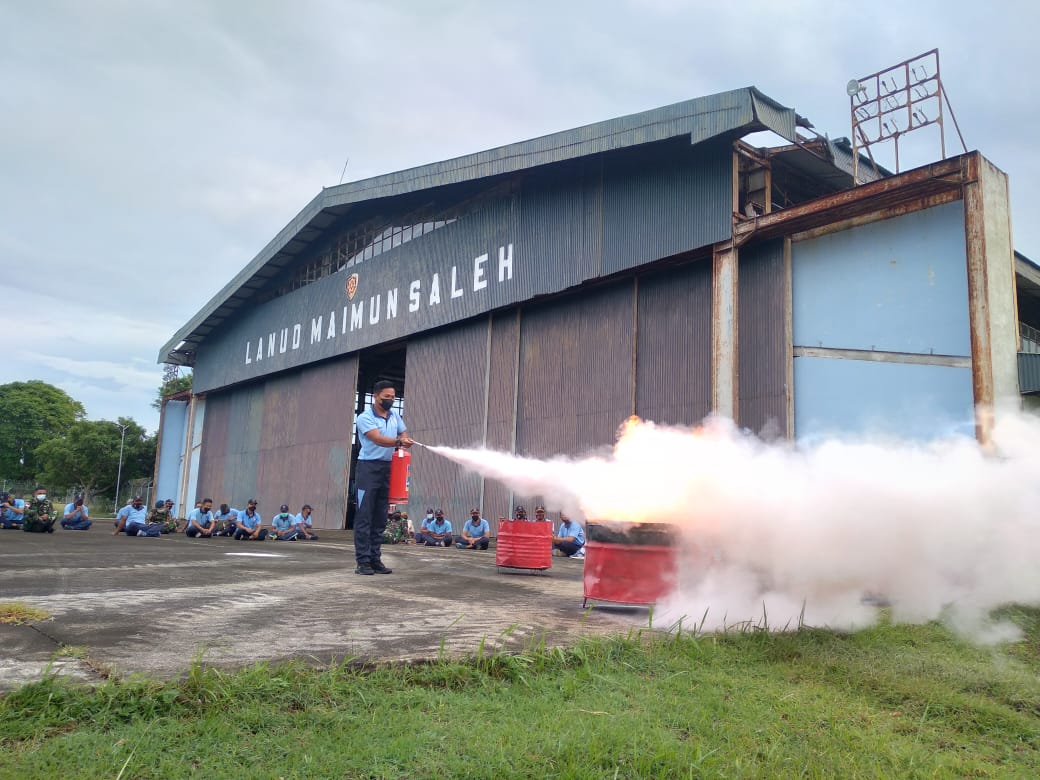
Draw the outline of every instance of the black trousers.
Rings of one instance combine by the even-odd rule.
[[[389,505],[390,461],[370,460],[359,460],[356,467],[355,482],[357,490],[357,507],[354,520],[354,533],[355,555],[358,564],[369,563],[381,560],[381,545],[387,522],[387,513]]]

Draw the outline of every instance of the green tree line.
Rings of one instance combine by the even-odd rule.
[[[0,477],[9,481],[41,483],[53,488],[76,488],[89,495],[102,494],[112,496],[116,491],[121,439],[123,451],[121,477],[124,482],[153,475],[157,439],[130,417],[120,417],[118,421],[86,420],[84,406],[59,388],[39,380],[0,384]],[[190,387],[190,376],[175,379],[161,386],[157,394],[158,402],[165,395]]]

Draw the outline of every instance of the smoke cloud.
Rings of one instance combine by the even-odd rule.
[[[1023,415],[1003,415],[995,425],[992,452],[985,451],[974,439],[960,436],[924,443],[886,440],[832,439],[812,444],[768,444],[737,430],[731,422],[712,418],[696,429],[678,429],[630,419],[611,454],[580,459],[536,460],[493,451],[429,448],[485,476],[501,481],[521,495],[542,495],[551,509],[560,509],[583,521],[609,520],[621,523],[666,522],[680,530],[679,583],[654,614],[658,625],[678,622],[707,631],[748,624],[782,631],[803,624],[844,629],[861,628],[877,620],[876,602],[888,603],[895,622],[921,622],[940,619],[979,642],[1010,639],[1014,628],[989,621],[992,610],[1007,603],[1040,604],[1040,419]]]

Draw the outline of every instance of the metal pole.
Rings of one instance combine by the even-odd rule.
[[[117,472],[117,480],[115,488],[115,504],[114,511],[118,512],[119,508],[119,504],[118,500],[121,481],[121,471],[123,459],[125,432],[128,426],[122,425],[115,423],[121,430],[121,436],[119,458]]]

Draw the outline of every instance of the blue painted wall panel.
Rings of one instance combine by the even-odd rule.
[[[168,401],[166,405],[162,420],[161,450],[159,454],[157,482],[155,493],[157,497],[176,499],[179,493],[182,473],[182,456],[186,439],[186,430],[188,407],[187,401]]]
[[[795,411],[795,433],[799,439],[835,433],[851,434],[882,433],[920,440],[929,440],[954,432],[972,435],[974,430],[972,376],[971,369],[924,365],[823,358],[799,357],[794,360]]]
[[[956,202],[797,243],[792,248],[794,345],[799,346],[970,356],[965,240],[962,202]]]

